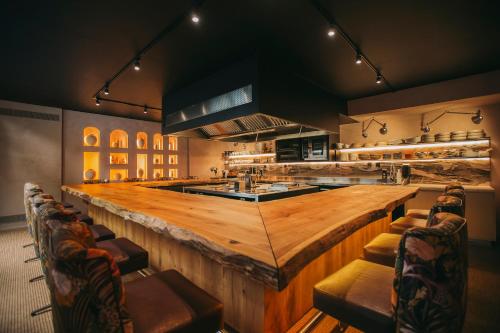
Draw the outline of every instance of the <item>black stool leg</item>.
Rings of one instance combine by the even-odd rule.
[[[339,333],[345,332],[349,326],[349,325],[340,321],[338,323],[332,331],[332,332]]]
[[[34,257],[32,258],[27,259],[23,262],[26,263],[34,261],[40,260],[40,258],[38,257]]]
[[[38,276],[37,276],[29,280],[30,283],[41,280],[44,278],[44,275],[40,275]]]
[[[31,312],[31,316],[34,317],[41,314],[51,311],[51,304],[44,306],[35,310]]]

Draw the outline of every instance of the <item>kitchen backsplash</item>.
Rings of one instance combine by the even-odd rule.
[[[490,185],[490,160],[487,161],[452,161],[424,162],[420,163],[416,162],[411,162],[411,183],[445,184],[454,181],[458,181],[464,184],[471,185]],[[264,175],[266,176],[329,177],[355,177],[380,178],[382,173],[382,169],[388,169],[390,164],[381,162],[373,162],[364,164],[340,164],[336,163],[320,164],[311,163],[282,165],[284,164],[266,164]],[[230,169],[237,170],[245,170],[249,167],[239,166],[235,166]]]

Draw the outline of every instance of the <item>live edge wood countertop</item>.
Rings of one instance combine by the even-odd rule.
[[[198,250],[208,257],[234,269],[276,290],[281,290],[310,262],[360,228],[387,215],[396,207],[416,195],[418,188],[405,186],[361,185],[266,202],[249,202],[216,197],[181,193],[148,187],[160,185],[177,185],[183,183],[178,181],[157,182],[63,185],[62,190],[91,204],[100,207],[127,220],[137,223]]]

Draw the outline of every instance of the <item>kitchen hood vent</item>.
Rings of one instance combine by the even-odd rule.
[[[276,139],[282,136],[299,135],[308,132],[339,133],[340,114],[346,114],[346,101],[340,100],[312,83],[289,72],[277,69],[277,66],[254,59],[247,59],[194,83],[186,88],[165,95],[163,101],[162,134],[236,142],[245,142]]]

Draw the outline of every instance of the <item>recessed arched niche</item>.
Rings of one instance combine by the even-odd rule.
[[[137,132],[136,139],[136,145],[137,149],[147,149],[147,133],[143,132]]]
[[[179,150],[178,149],[178,144],[177,137],[169,136],[168,139],[168,150],[175,151]]]
[[[83,131],[83,145],[87,147],[99,147],[100,145],[100,130],[95,127],[85,127]]]
[[[126,131],[119,129],[114,129],[110,134],[110,147],[113,148],[128,148],[128,135]]]
[[[153,149],[156,150],[163,150],[163,137],[161,134],[157,133],[156,132],[153,136]]]

